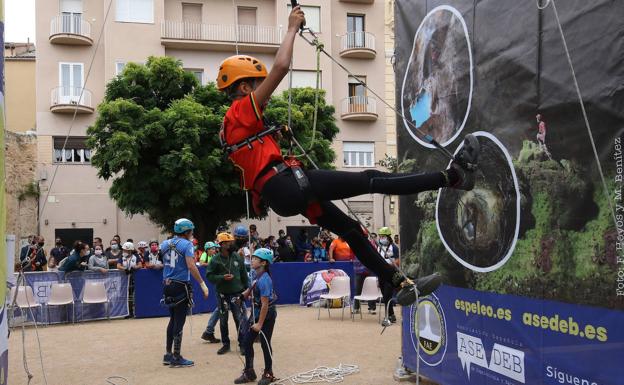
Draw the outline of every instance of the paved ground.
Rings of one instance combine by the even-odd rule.
[[[126,377],[131,385],[181,384],[188,385],[210,385],[231,384],[240,373],[243,365],[234,352],[221,356],[215,354],[220,345],[205,344],[199,338],[208,320],[208,314],[192,316],[192,336],[188,319],[186,324],[182,352],[184,356],[195,361],[195,367],[171,369],[160,364],[164,351],[166,318],[136,319],[92,322],[76,325],[59,325],[39,329],[44,365],[49,385],[107,385],[106,378],[114,375]],[[332,310],[333,318],[327,319],[327,312],[321,312],[321,320],[316,319],[316,309],[289,306],[278,308],[278,316],[273,341],[275,354],[274,369],[276,376],[283,377],[322,365],[336,366],[340,363],[359,364],[361,372],[345,378],[344,385],[380,385],[395,384],[392,376],[400,350],[401,331],[398,324],[390,327],[380,336],[381,326],[376,322],[378,317],[364,314],[364,320],[353,322],[348,318],[341,322],[339,310]],[[22,364],[22,351],[21,330],[15,329],[9,340],[9,384],[14,385],[28,383]],[[26,347],[28,363],[34,378],[31,384],[44,384],[43,380],[34,329],[30,328],[26,330]],[[263,362],[260,347],[256,344],[256,369],[262,369]],[[127,384],[122,380],[113,380],[113,384]]]

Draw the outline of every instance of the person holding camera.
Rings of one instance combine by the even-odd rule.
[[[44,271],[47,267],[47,259],[45,251],[43,248],[45,244],[44,237],[34,235],[30,238],[30,244],[23,247],[20,253],[20,260],[23,272],[38,271]]]
[[[238,247],[235,242],[235,238],[230,233],[221,233],[217,235],[217,241],[220,247],[219,253],[213,256],[206,270],[206,276],[208,280],[216,286],[218,304],[220,315],[220,329],[223,346],[218,350],[217,354],[221,355],[230,351],[230,343],[228,325],[228,311],[232,311],[237,331],[242,320],[244,308],[244,304],[239,301],[239,297],[248,286],[248,276],[243,258],[237,253]],[[241,348],[241,353],[243,353],[240,336],[239,335],[238,341]]]

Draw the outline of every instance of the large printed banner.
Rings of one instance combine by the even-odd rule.
[[[32,314],[39,323],[47,323],[72,322],[72,306],[53,306],[46,310],[45,305],[49,299],[52,283],[70,282],[74,293],[75,309],[75,316],[77,321],[103,319],[108,318],[105,304],[86,304],[82,307],[81,302],[85,281],[100,281],[104,283],[109,301],[108,308],[110,318],[122,318],[129,315],[128,301],[129,277],[124,271],[110,270],[107,274],[92,272],[77,272],[66,274],[59,272],[41,272],[25,273],[25,278],[28,286],[32,287],[35,301],[43,306],[39,309],[34,309]],[[32,321],[31,314],[27,313],[28,319]]]
[[[624,32],[624,1],[539,0],[535,1],[487,0],[395,0],[395,75],[397,109],[403,115],[397,119],[398,168],[405,172],[439,171],[448,167],[450,159],[432,145],[432,138],[453,155],[460,151],[466,134],[475,134],[481,149],[474,190],[468,191],[446,188],[400,199],[402,264],[408,274],[419,275],[441,272],[446,287],[421,303],[421,370],[441,384],[624,384],[624,366],[614,359],[624,357],[624,338],[617,325],[624,323],[624,205],[621,192],[624,185],[624,88],[624,49],[621,43]],[[416,348],[409,336],[413,335],[415,315],[408,313],[403,348],[407,367],[416,370]],[[436,314],[444,315],[437,330],[431,322]]]
[[[537,300],[511,295],[502,295],[446,286],[442,286],[435,294],[420,299],[418,314],[415,306],[403,309],[403,354],[406,366],[416,368],[416,348],[420,349],[420,373],[441,384],[465,385],[472,384],[544,384],[611,385],[622,384],[622,352],[624,348],[624,312],[568,304],[552,301]]]

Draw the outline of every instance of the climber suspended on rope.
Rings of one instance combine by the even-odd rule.
[[[356,172],[321,170],[303,170],[302,165],[295,157],[284,156],[273,134],[278,130],[265,127],[263,120],[263,110],[271,95],[288,72],[295,38],[300,26],[305,23],[304,14],[298,6],[293,8],[289,16],[287,33],[276,55],[273,67],[268,73],[265,65],[256,58],[244,55],[238,55],[227,58],[220,65],[217,81],[218,89],[228,95],[233,101],[224,118],[220,138],[225,152],[242,174],[241,187],[252,192],[254,209],[258,212],[262,202],[281,216],[305,215],[312,224],[317,224],[339,235],[346,240],[360,261],[377,275],[379,279],[401,289],[396,300],[402,305],[411,305],[416,299],[416,288],[420,296],[429,294],[441,284],[441,278],[438,273],[418,279],[414,282],[403,274],[396,265],[388,264],[368,240],[364,229],[330,201],[371,193],[405,195],[447,187],[471,191],[474,185],[479,149],[477,138],[471,135],[466,136],[463,147],[447,169],[439,172],[419,174],[399,174],[382,172],[374,169]],[[291,141],[296,141],[291,134]]]

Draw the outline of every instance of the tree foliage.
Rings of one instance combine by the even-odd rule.
[[[129,63],[122,73],[107,84],[105,98],[99,106],[96,122],[88,130],[88,146],[95,150],[91,161],[101,178],[114,180],[109,194],[126,214],[145,214],[154,222],[169,230],[176,218],[187,217],[195,222],[200,239],[210,239],[219,224],[240,219],[247,214],[245,194],[239,185],[240,177],[230,161],[223,156],[218,137],[223,117],[231,102],[211,84],[200,86],[193,74],[184,71],[180,61],[167,57],[150,57],[145,65]],[[315,139],[312,143],[312,128],[315,90],[308,88],[292,89],[292,126],[294,135],[320,168],[331,168],[335,157],[331,144],[338,131],[333,114],[335,108],[325,103],[323,90],[319,99],[318,120]],[[286,124],[288,119],[288,93],[272,97],[264,112],[265,119],[272,124]],[[285,152],[290,144],[283,139],[281,145]]]

